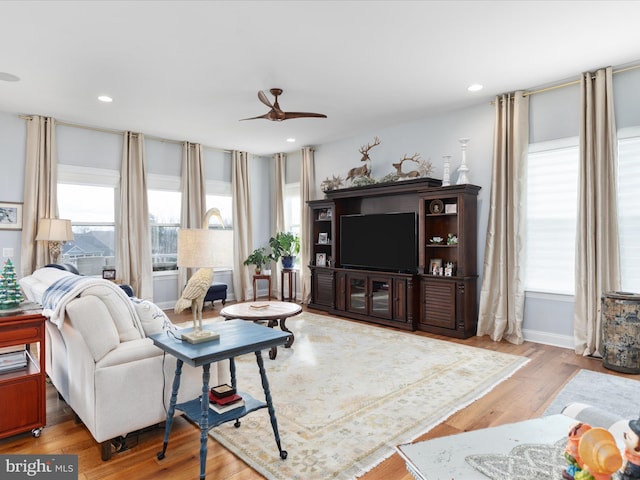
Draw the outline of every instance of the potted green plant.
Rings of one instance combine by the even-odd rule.
[[[296,256],[300,250],[300,239],[298,235],[290,232],[277,232],[276,235],[270,238],[269,242],[272,252],[271,257],[276,261],[282,257],[282,267],[288,269],[293,268]]]
[[[266,247],[261,247],[254,250],[245,260],[243,264],[247,266],[250,265],[255,265],[255,274],[261,274],[262,268],[270,263],[272,259],[271,255],[266,253]]]

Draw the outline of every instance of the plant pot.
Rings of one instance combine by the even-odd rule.
[[[292,269],[294,266],[296,256],[283,256],[281,257],[282,261],[282,265],[284,269]]]

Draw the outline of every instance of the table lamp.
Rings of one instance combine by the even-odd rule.
[[[71,221],[66,219],[48,218],[43,218],[39,220],[36,241],[47,241],[52,263],[58,263],[61,252],[61,248],[63,243],[74,239],[72,230]]]
[[[205,297],[213,279],[213,267],[215,263],[215,232],[208,228],[210,217],[215,215],[224,226],[220,213],[218,209],[211,209],[206,212],[201,229],[178,229],[178,254],[177,265],[181,267],[200,268],[197,272],[192,276],[184,289],[174,308],[175,313],[180,313],[186,308],[190,306],[193,314],[193,332],[182,333],[182,340],[195,344],[218,339],[220,335],[210,330],[202,330],[202,310]]]

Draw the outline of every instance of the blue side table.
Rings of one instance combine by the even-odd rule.
[[[200,461],[200,480],[205,479],[207,448],[207,434],[210,429],[228,421],[235,420],[235,426],[240,427],[240,418],[258,409],[267,408],[281,459],[286,459],[288,453],[282,449],[271,395],[262,357],[261,351],[284,344],[289,340],[290,334],[250,322],[239,320],[232,320],[204,327],[219,333],[221,338],[214,341],[197,344],[190,344],[163,333],[150,336],[156,346],[177,358],[176,367],[169,408],[167,414],[163,447],[162,451],[157,454],[157,459],[163,459],[166,452],[175,408],[182,410],[189,419],[199,423],[201,434]],[[245,402],[244,407],[221,414],[218,414],[209,408],[209,391],[210,365],[221,360],[229,360],[232,386],[237,389],[234,357],[253,352],[255,353],[265,396],[266,403],[257,400],[245,393],[239,392]],[[203,368],[202,397],[176,405],[182,366],[185,362],[191,366]]]

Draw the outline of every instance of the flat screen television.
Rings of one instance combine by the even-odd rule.
[[[415,212],[403,212],[399,213],[342,215],[340,219],[340,262],[343,267],[352,268],[362,268],[407,273],[416,273],[418,264],[417,241],[417,216]]]

